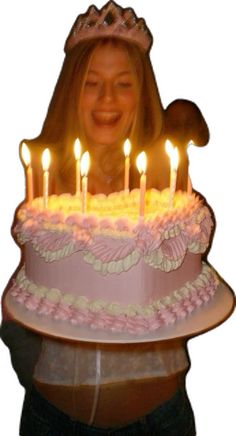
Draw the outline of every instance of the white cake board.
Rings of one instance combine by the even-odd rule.
[[[123,344],[128,343],[139,343],[169,340],[176,338],[190,338],[210,330],[214,328],[223,322],[229,317],[233,310],[235,301],[233,293],[224,283],[220,283],[214,297],[207,303],[195,311],[186,318],[172,325],[162,327],[154,332],[143,334],[116,333],[99,330],[94,330],[89,327],[78,326],[65,321],[54,320],[45,315],[39,315],[35,312],[29,310],[19,303],[9,294],[6,297],[6,306],[15,321],[27,328],[41,334],[63,340],[99,343]]]

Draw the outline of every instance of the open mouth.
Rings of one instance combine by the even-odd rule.
[[[95,123],[102,126],[103,125],[112,126],[116,124],[117,122],[121,117],[121,116],[120,112],[114,111],[94,111],[92,114],[93,119]]]

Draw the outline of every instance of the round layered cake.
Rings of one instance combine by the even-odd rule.
[[[10,293],[18,303],[42,316],[46,315],[54,319],[79,325],[85,325],[92,328],[118,332],[141,333],[157,330],[160,326],[172,324],[188,316],[209,300],[214,295],[219,282],[215,271],[201,260],[209,245],[211,239],[213,224],[210,211],[202,199],[194,194],[190,195],[180,191],[175,194],[173,207],[169,208],[169,189],[159,192],[153,189],[146,192],[144,217],[139,217],[140,191],[114,193],[108,196],[102,195],[88,196],[86,214],[82,214],[81,198],[67,194],[49,197],[46,210],[42,198],[36,198],[30,203],[24,203],[19,209],[17,215],[17,223],[14,229],[18,243],[23,246],[25,263],[15,279]]]

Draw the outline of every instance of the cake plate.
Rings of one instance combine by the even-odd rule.
[[[233,311],[235,301],[233,293],[225,283],[221,282],[218,287],[214,297],[209,302],[197,309],[184,319],[170,325],[161,327],[154,332],[143,334],[118,333],[99,330],[94,330],[87,326],[82,326],[74,325],[68,322],[59,320],[54,320],[45,315],[39,315],[35,312],[29,310],[19,303],[9,294],[6,297],[6,305],[8,310],[16,322],[35,332],[48,336],[69,341],[79,341],[97,343],[125,344],[130,343],[139,343],[163,341],[179,338],[190,338],[199,335],[216,327],[225,321]]]

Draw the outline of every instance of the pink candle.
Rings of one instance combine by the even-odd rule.
[[[169,208],[173,208],[174,204],[174,197],[176,189],[177,175],[177,169],[173,168],[172,167],[171,173],[170,190]]]
[[[188,176],[187,191],[188,195],[191,195],[192,193],[192,185],[191,178],[189,172],[189,166],[190,168],[189,159],[188,150],[190,146],[190,145],[194,145],[194,142],[191,140],[188,144],[187,148],[188,162]]]
[[[145,152],[141,152],[138,156],[136,162],[137,167],[140,174],[141,174],[140,179],[140,191],[139,210],[139,217],[142,218],[144,217],[145,208],[145,204],[146,184],[146,175],[147,159],[146,154]]]
[[[88,151],[82,155],[81,162],[81,166],[82,186],[82,213],[85,214],[87,210],[87,199],[88,181],[88,177],[87,177],[89,169],[90,163],[90,157]]]
[[[33,199],[33,174],[31,164],[31,157],[29,149],[25,143],[22,143],[21,152],[21,156],[24,163],[26,167],[26,197],[28,202],[31,202]]]
[[[127,139],[124,144],[124,148],[125,162],[125,168],[124,185],[124,190],[127,192],[129,192],[129,178],[130,162],[130,158],[131,144],[129,140]]]
[[[191,195],[192,193],[192,184],[191,180],[190,175],[188,175],[188,179],[187,190],[188,195]]]
[[[29,165],[26,171],[27,185],[27,198],[28,202],[32,202],[33,198],[33,173],[31,165]]]
[[[81,145],[79,139],[77,138],[74,144],[74,154],[76,162],[76,196],[80,196],[80,190],[81,192],[80,185],[80,165],[81,149]]]
[[[42,155],[42,159],[43,175],[43,202],[44,208],[47,208],[48,207],[48,203],[49,185],[49,169],[51,161],[51,157],[49,149],[47,149],[49,148],[45,149]]]
[[[170,185],[169,204],[169,208],[173,208],[174,202],[174,197],[176,189],[177,175],[178,166],[179,162],[179,155],[178,150],[175,146],[174,148],[172,144],[169,140],[167,140],[165,145],[166,151],[170,159]]]

